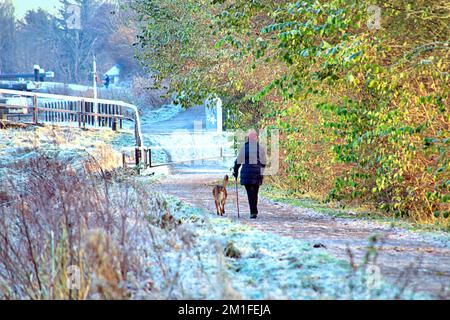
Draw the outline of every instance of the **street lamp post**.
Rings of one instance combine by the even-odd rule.
[[[93,58],[93,81],[94,99],[94,110],[93,110],[95,114],[98,114],[98,104],[97,99],[98,101],[97,82],[97,66],[96,57],[94,53]],[[98,122],[98,117],[97,115],[94,117],[95,121],[94,126],[96,126]]]

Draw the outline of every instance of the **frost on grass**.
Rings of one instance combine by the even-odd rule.
[[[89,158],[94,158],[101,162],[105,170],[111,170],[120,164],[120,155],[111,148],[108,143],[117,135],[114,132],[105,130],[83,130],[76,128],[46,126],[44,127],[30,127],[23,129],[10,129],[0,130],[0,183],[6,179],[21,175],[21,173],[13,170],[13,164],[18,162],[25,161],[41,156],[59,160],[65,162],[69,162],[76,166],[82,162]]]
[[[355,269],[323,252],[311,249],[310,245],[302,241],[259,231],[253,228],[207,214],[201,210],[184,205],[175,199],[154,193],[146,180],[136,180],[113,170],[109,176],[102,169],[109,161],[110,152],[101,148],[104,142],[117,137],[112,133],[83,131],[49,128],[37,128],[24,130],[0,130],[0,156],[2,177],[7,176],[9,196],[14,202],[0,206],[0,266],[0,298],[44,299],[362,299],[423,298],[427,297],[405,292],[381,281],[375,286],[370,286],[365,268]],[[67,289],[68,268],[71,264],[81,268],[82,279],[80,290]],[[100,154],[96,157],[85,156],[96,151]]]
[[[198,209],[187,206],[172,198],[155,193],[147,181],[121,177],[119,171],[106,175],[102,170],[94,170],[96,161],[76,169],[68,163],[41,156],[14,165],[13,169],[22,172],[28,183],[22,184],[15,180],[8,181],[12,197],[20,195],[15,202],[0,206],[0,298],[7,299],[317,299],[420,298],[381,282],[377,288],[369,287],[364,270],[354,270],[347,264],[319,251],[315,251],[305,242],[262,232],[250,227],[235,223],[230,220],[209,215]],[[67,285],[69,266],[79,267],[81,276],[79,289],[70,291]]]
[[[144,109],[140,117],[141,123],[142,126],[146,126],[157,123],[169,120],[175,116],[179,113],[183,111],[183,109],[180,105],[169,104],[161,107],[157,109],[153,109],[149,110],[148,109]],[[125,129],[134,130],[134,123],[129,121],[125,121],[123,125]]]
[[[407,299],[427,298],[426,296],[404,291],[383,281],[373,282],[370,274],[366,268],[352,269],[347,262],[335,258],[326,253],[311,249],[310,245],[303,241],[260,231],[250,227],[237,224],[228,219],[213,217],[197,209],[179,204],[175,216],[180,219],[189,223],[196,240],[195,249],[203,262],[201,267],[206,270],[209,277],[216,280],[219,290],[215,295],[210,293],[208,298],[279,299],[391,299],[398,298]],[[238,256],[227,257],[227,250],[232,242],[235,251],[240,252]],[[192,298],[205,298],[201,291],[192,291]],[[186,276],[184,286],[188,286],[194,281],[194,277]],[[193,270],[192,266],[184,270],[190,274]],[[173,198],[170,203],[178,203]],[[177,262],[172,260],[174,267]]]
[[[142,124],[146,125],[160,122],[169,120],[175,116],[179,113],[183,111],[183,108],[179,105],[169,104],[171,105],[165,105],[160,108],[144,114],[142,117]]]

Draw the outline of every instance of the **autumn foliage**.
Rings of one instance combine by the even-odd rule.
[[[450,7],[447,1],[400,1],[396,0],[367,2],[352,0],[306,1],[183,1],[179,0],[136,1],[135,9],[143,14],[141,45],[145,53],[141,58],[162,75],[171,76],[173,89],[187,106],[212,94],[224,98],[229,117],[228,127],[276,127],[282,131],[282,171],[275,179],[282,188],[322,200],[371,205],[393,216],[408,217],[418,222],[440,222],[447,225],[450,210],[449,129],[449,18]],[[166,25],[184,35],[183,41],[175,37],[163,43],[155,40],[155,34],[170,33]],[[163,20],[153,19],[153,15],[164,16]],[[183,8],[183,16],[174,14]]]

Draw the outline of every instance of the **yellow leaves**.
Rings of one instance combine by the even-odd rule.
[[[349,73],[347,77],[347,81],[351,84],[355,86],[359,85],[360,83],[359,79],[355,77],[352,73]]]
[[[237,91],[241,91],[243,88],[243,81],[241,80],[236,81],[234,83],[234,87]]]
[[[419,87],[420,91],[425,91],[425,86],[423,82],[419,82]]]
[[[291,116],[295,114],[296,114],[296,107],[294,106],[290,106],[287,110],[287,114]]]
[[[368,88],[371,89],[375,89],[377,85],[377,82],[375,80],[371,80],[368,85]]]

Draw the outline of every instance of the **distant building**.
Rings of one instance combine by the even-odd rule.
[[[110,83],[116,85],[118,84],[120,80],[120,76],[121,72],[120,67],[117,65],[114,66],[105,73],[105,75],[108,75],[110,79]]]

